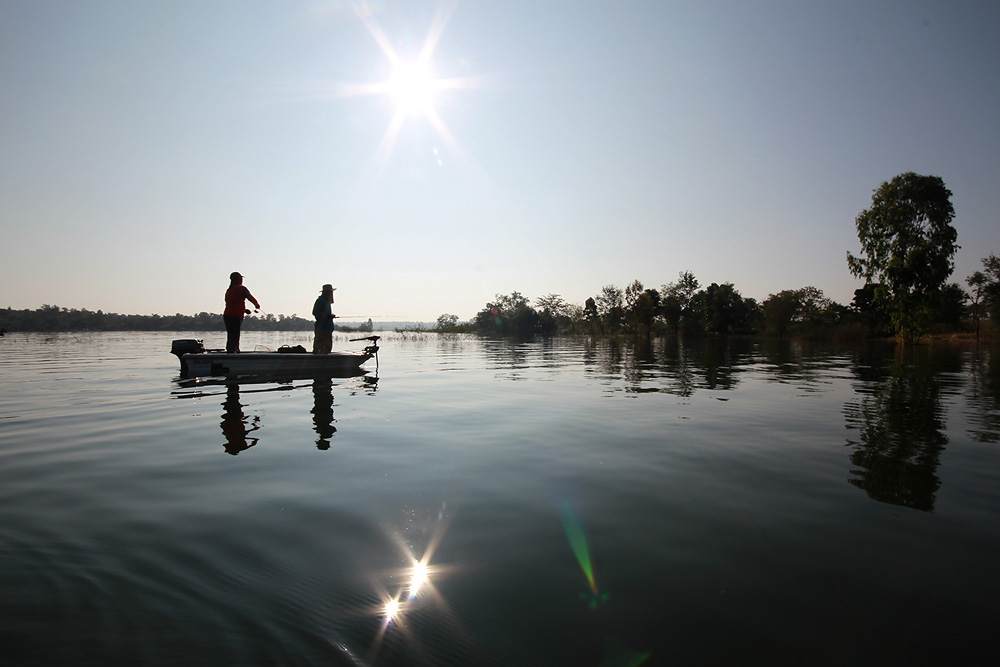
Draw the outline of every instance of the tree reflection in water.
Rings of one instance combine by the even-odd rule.
[[[970,435],[975,441],[986,443],[1000,443],[1000,363],[993,359],[996,348],[981,348],[977,347],[971,356],[969,366],[971,380],[967,395],[969,409]]]
[[[900,350],[883,374],[870,366],[858,365],[864,370],[865,380],[858,399],[848,402],[844,408],[847,429],[857,431],[859,440],[848,438],[847,444],[854,448],[849,460],[857,468],[849,469],[849,483],[862,489],[874,500],[932,512],[940,480],[937,474],[941,454],[948,442],[941,396],[941,381],[935,376],[934,367],[923,359],[915,359],[913,350]]]

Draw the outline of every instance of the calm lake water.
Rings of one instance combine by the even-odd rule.
[[[659,340],[647,345],[580,339],[498,341],[459,336],[386,334],[376,367],[364,377],[233,384],[183,381],[169,347],[173,338],[198,338],[220,346],[224,333],[7,334],[0,344],[0,663],[7,664],[551,665],[594,666],[718,664],[819,665],[993,664],[1000,592],[1000,368],[995,349],[933,345],[900,351],[889,345],[846,346],[785,342]],[[308,334],[246,332],[242,346],[311,343]],[[336,333],[335,350],[361,346]]]

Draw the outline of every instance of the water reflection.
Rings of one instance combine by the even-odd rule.
[[[1000,367],[993,355],[994,350],[977,347],[969,357],[970,385],[966,397],[969,409],[968,417],[970,424],[969,434],[973,440],[985,443],[1000,443]]]
[[[753,347],[749,342],[714,339],[701,339],[691,342],[673,338],[645,339],[633,340],[601,339],[584,342],[583,359],[588,374],[609,387],[612,392],[622,391],[628,395],[663,392],[689,398],[697,389],[732,390],[738,386],[741,369],[753,356]]]
[[[333,424],[334,420],[333,401],[333,385],[332,378],[315,378],[312,387],[314,403],[312,411],[314,428],[318,437],[315,444],[319,450],[328,450],[330,446],[330,441],[337,430]]]
[[[249,379],[181,379],[177,381],[182,390],[173,392],[173,398],[201,398],[220,395],[219,387],[224,387],[224,399],[222,403],[222,416],[220,424],[224,438],[224,451],[231,455],[237,455],[260,443],[260,437],[250,435],[263,427],[261,414],[248,414],[249,405],[241,395],[265,392],[288,392],[296,389],[311,388],[313,396],[310,412],[316,437],[315,444],[318,450],[330,450],[332,438],[336,433],[334,410],[334,378],[347,380],[336,385],[351,395],[358,393],[372,394],[377,390],[378,376],[365,374],[347,378],[326,375],[312,378],[311,383],[296,383],[292,380],[260,377]]]
[[[584,377],[599,384],[603,393],[634,398],[659,392],[689,399],[700,390],[728,392],[744,391],[760,404],[762,410],[775,410],[770,419],[775,429],[801,428],[802,416],[795,403],[774,404],[769,395],[791,397],[781,388],[769,393],[766,385],[786,385],[795,389],[794,398],[818,398],[843,391],[847,382],[853,395],[833,407],[833,414],[840,412],[851,435],[846,442],[851,452],[844,476],[873,500],[931,512],[941,485],[938,469],[948,441],[949,405],[964,404],[970,437],[981,442],[1000,442],[1000,364],[993,362],[992,349],[973,349],[950,345],[930,345],[902,348],[891,343],[833,344],[829,342],[733,339],[629,339],[587,338],[535,342],[498,340],[484,342],[485,355],[498,380],[545,379],[540,375],[553,368],[571,374],[582,363]],[[808,410],[825,413],[822,404]],[[838,447],[844,443],[837,437],[830,446]]]
[[[949,441],[945,433],[945,411],[942,404],[942,383],[933,366],[924,356],[927,351],[899,350],[887,368],[877,363],[856,365],[863,382],[858,388],[858,396],[843,406],[847,428],[857,432],[857,439],[848,438],[847,444],[852,447],[849,483],[864,490],[873,500],[932,512],[940,481],[937,472],[942,452]]]
[[[223,410],[221,426],[225,441],[224,447],[227,454],[236,455],[259,443],[259,438],[249,436],[249,434],[260,429],[260,415],[254,415],[249,418],[244,411],[244,406],[240,401],[239,384],[233,384],[227,387],[226,398],[223,402]]]

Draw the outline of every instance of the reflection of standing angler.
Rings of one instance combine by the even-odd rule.
[[[332,378],[328,377],[314,378],[313,387],[314,405],[312,411],[314,426],[316,433],[319,437],[316,441],[317,448],[321,450],[329,450],[331,439],[337,430],[333,424],[334,420]]]
[[[231,383],[227,388],[227,394],[223,406],[223,411],[221,427],[226,440],[225,451],[234,456],[257,444],[260,439],[256,437],[249,437],[249,433],[260,429],[259,416],[254,416],[250,425],[240,402],[239,385]]]

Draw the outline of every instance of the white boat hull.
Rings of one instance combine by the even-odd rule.
[[[182,376],[187,377],[221,376],[226,377],[261,375],[308,377],[326,375],[347,376],[364,372],[361,365],[378,355],[377,336],[358,340],[371,340],[372,344],[364,348],[363,352],[334,352],[327,354],[313,354],[305,352],[275,352],[271,351],[232,353],[216,350],[204,351],[201,341],[187,340],[174,341],[172,351],[180,360]]]

